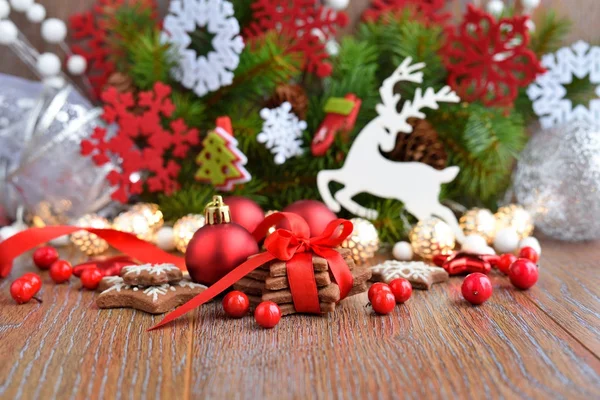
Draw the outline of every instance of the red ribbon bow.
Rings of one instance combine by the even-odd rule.
[[[353,226],[350,221],[342,219],[333,220],[321,235],[311,238],[309,228],[305,220],[295,214],[282,212],[273,214],[265,219],[257,228],[253,235],[257,241],[261,241],[267,234],[270,228],[284,221],[289,222],[290,230],[279,229],[267,237],[264,244],[267,251],[247,260],[203,292],[169,314],[158,324],[150,329],[155,329],[168,323],[209,301],[228,288],[252,271],[264,264],[273,260],[286,261],[287,274],[295,309],[299,312],[306,313],[320,314],[320,307],[312,260],[313,253],[326,259],[335,282],[340,286],[341,299],[345,298],[352,288],[353,284],[352,274],[342,256],[334,248],[339,246],[353,232]]]

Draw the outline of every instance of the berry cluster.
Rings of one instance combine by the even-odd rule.
[[[378,314],[385,315],[391,313],[397,303],[402,304],[410,299],[412,292],[412,286],[409,281],[403,278],[398,278],[387,284],[379,282],[372,285],[369,289],[368,294],[368,298],[374,311]]]
[[[225,296],[222,303],[225,313],[232,318],[240,318],[246,315],[250,307],[250,304],[247,295],[240,291],[232,291]],[[269,329],[275,327],[280,321],[282,314],[278,305],[270,301],[266,301],[259,304],[254,311],[254,317],[256,321],[261,327]]]

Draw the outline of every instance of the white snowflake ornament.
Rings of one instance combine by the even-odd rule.
[[[596,89],[596,95],[600,97],[600,47],[590,45],[583,41],[579,41],[571,46],[560,49],[555,53],[542,56],[542,66],[546,68],[547,72],[541,75],[527,88],[527,93],[533,104],[533,110],[540,118],[540,123],[543,128],[550,128],[577,119],[586,120],[596,126],[600,126],[600,99],[596,98],[589,101],[587,108],[583,105],[573,106],[571,100],[567,99],[567,90],[565,85],[571,84],[574,78],[583,79],[587,77],[591,83],[599,85]]]
[[[174,45],[179,55],[179,65],[173,70],[173,76],[185,87],[193,90],[199,97],[232,83],[235,70],[239,63],[239,55],[244,48],[244,42],[240,34],[240,27],[238,22],[234,17],[233,5],[227,0],[175,0],[170,3],[169,12],[164,21],[162,40]],[[213,49],[205,55],[198,55],[196,51],[191,48],[192,42],[191,34],[200,29],[204,29],[213,36],[211,43]]]
[[[302,142],[302,138],[303,131],[307,129],[307,125],[305,121],[301,121],[292,111],[292,107],[289,102],[285,102],[280,106],[273,109],[264,108],[260,113],[261,118],[265,120],[262,131],[257,137],[258,142],[264,144],[275,156],[274,160],[276,164],[280,165],[285,163],[287,159],[303,154]]]

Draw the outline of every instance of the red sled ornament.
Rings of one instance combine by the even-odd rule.
[[[275,30],[293,39],[293,43],[287,51],[292,52],[301,52],[304,56],[304,69],[308,72],[313,73],[322,79],[332,73],[332,65],[326,60],[330,57],[326,50],[326,41],[334,38],[338,28],[346,26],[349,21],[348,16],[342,12],[337,12],[323,6],[316,0],[257,0],[251,5],[253,21],[244,31],[246,38],[253,38],[259,36],[268,31]]]
[[[343,99],[335,98],[329,99],[325,107],[327,114],[314,137],[311,146],[311,151],[314,156],[324,156],[334,142],[335,136],[338,132],[348,133],[354,128],[356,121],[362,102],[355,94],[348,94]]]
[[[441,12],[445,6],[446,0],[373,0],[369,8],[363,14],[363,20],[371,22],[377,21],[381,17],[387,14],[394,13],[401,13],[408,9],[413,15],[413,17],[425,23],[433,23],[445,25],[451,16],[451,14]]]
[[[530,38],[527,26],[528,16],[516,16],[497,20],[491,15],[470,4],[459,29],[448,29],[446,33],[447,40],[441,50],[441,55],[449,72],[448,83],[464,101],[472,102],[478,100],[488,106],[511,107],[518,94],[518,89],[528,86],[539,74],[545,72],[534,52],[527,48]]]

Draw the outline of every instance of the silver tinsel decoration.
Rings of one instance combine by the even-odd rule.
[[[58,89],[0,74],[0,180],[0,205],[10,217],[14,217],[19,206],[24,206],[29,215],[38,216],[38,222],[42,224],[64,223],[87,213],[96,211],[109,203],[111,189],[105,178],[111,167],[99,168],[89,158],[80,156],[80,142],[91,135],[100,122],[99,117],[101,110],[95,108],[69,84]]]
[[[572,121],[562,126],[538,132],[534,135],[521,155],[514,177],[514,192],[518,202],[533,215],[536,227],[545,234],[558,239],[570,241],[592,240],[600,238],[600,129],[584,121]]]

